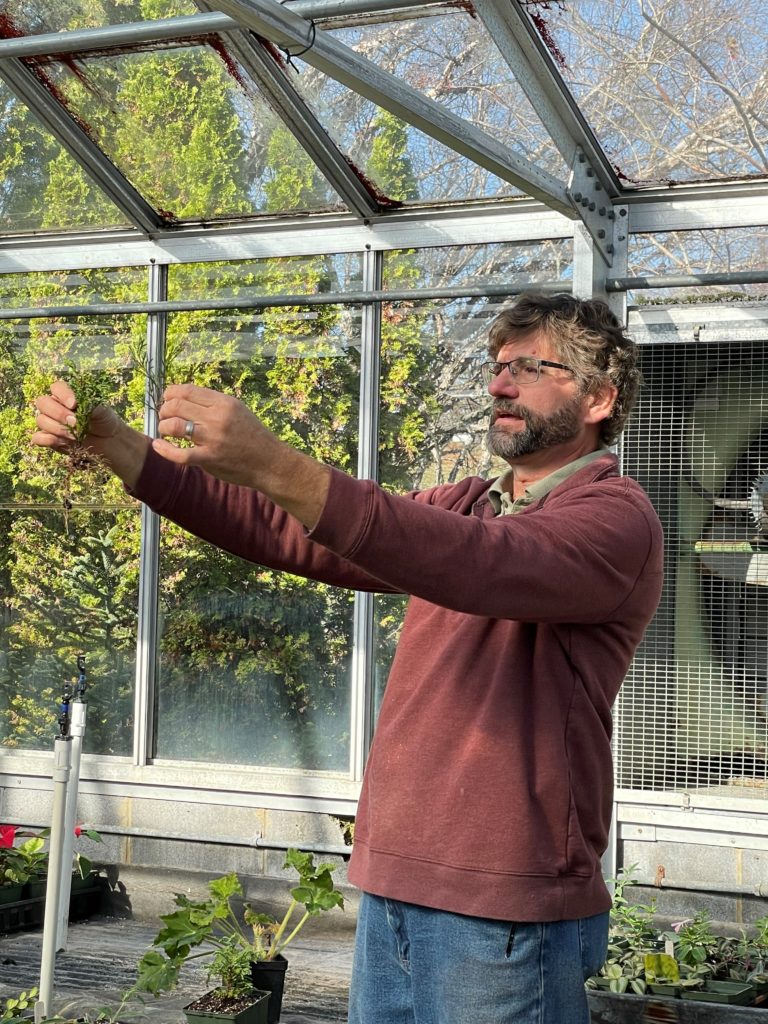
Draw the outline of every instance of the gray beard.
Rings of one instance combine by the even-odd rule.
[[[515,432],[511,432],[503,428],[496,428],[492,423],[486,436],[486,444],[490,453],[507,461],[514,459],[565,443],[576,437],[581,426],[580,414],[581,400],[577,398],[549,416],[542,416],[514,403],[501,399],[494,402],[494,411],[506,411],[522,418],[525,424],[525,429]]]

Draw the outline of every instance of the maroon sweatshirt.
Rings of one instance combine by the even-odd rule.
[[[646,494],[634,480],[619,476],[614,455],[598,458],[518,514],[495,517],[486,493],[491,482],[476,478],[404,496],[390,495],[375,484],[333,471],[325,508],[312,532],[255,491],[221,482],[196,469],[180,468],[150,453],[134,493],[142,501],[195,534],[252,562],[350,588],[412,594],[382,706],[362,788],[349,876],[359,888],[382,896],[463,914],[515,921],[574,919],[607,910],[611,902],[600,871],[612,810],[611,708],[636,647],[657,606],[662,584],[662,528]]]

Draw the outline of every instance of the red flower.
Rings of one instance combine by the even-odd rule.
[[[0,848],[9,848],[13,846],[16,833],[16,826],[12,825],[0,825]]]
[[[74,829],[74,833],[76,837],[80,837],[82,833],[82,830],[81,826],[77,825]]]

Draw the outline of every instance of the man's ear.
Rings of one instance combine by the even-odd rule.
[[[618,393],[617,389],[614,385],[604,384],[597,393],[587,395],[585,399],[585,424],[597,424],[608,418],[612,412]]]

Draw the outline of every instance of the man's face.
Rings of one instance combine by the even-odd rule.
[[[584,431],[584,401],[573,374],[564,370],[542,366],[537,383],[521,386],[505,369],[490,382],[489,392],[493,398],[490,426],[487,437],[487,445],[491,453],[509,461],[576,440]],[[541,332],[535,332],[524,337],[505,343],[496,356],[497,361],[504,362],[522,356],[561,361]]]

